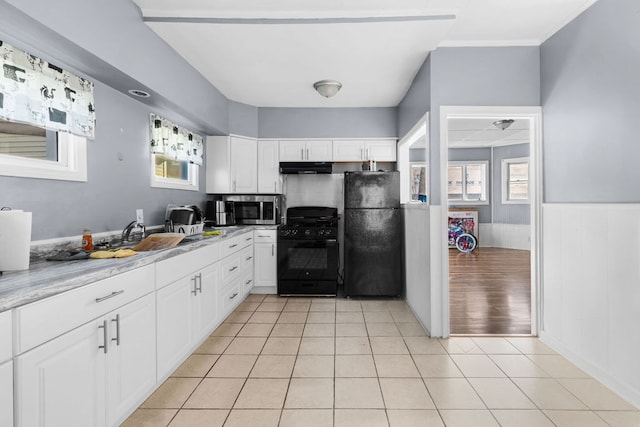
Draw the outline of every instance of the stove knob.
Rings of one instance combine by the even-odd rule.
[[[306,229],[304,233],[307,237],[311,236],[312,232],[310,229]]]

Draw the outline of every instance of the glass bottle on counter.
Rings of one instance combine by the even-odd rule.
[[[86,251],[90,251],[93,250],[93,242],[91,232],[89,228],[85,228],[83,232],[82,239],[82,249]]]

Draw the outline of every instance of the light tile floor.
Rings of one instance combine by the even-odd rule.
[[[226,320],[124,423],[123,427],[248,426],[254,427],[331,426],[339,427],[486,426],[617,426],[640,426],[640,412],[535,338],[520,337],[506,338],[492,337],[433,339],[427,337],[405,302],[396,300],[382,301],[323,298],[282,298],[277,296],[250,295]]]

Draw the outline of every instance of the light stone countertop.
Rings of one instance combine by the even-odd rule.
[[[31,262],[29,270],[5,272],[0,277],[0,312],[4,311],[42,299],[147,265],[170,258],[255,229],[274,229],[278,226],[238,226],[219,228],[223,235],[209,237],[191,236],[184,239],[182,243],[175,247],[156,251],[140,252],[133,256],[119,259],[87,259],[72,261],[45,261]]]

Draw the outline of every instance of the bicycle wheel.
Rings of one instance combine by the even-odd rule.
[[[474,250],[477,244],[476,238],[472,235],[467,233],[463,233],[458,236],[455,243],[458,250],[465,253],[469,253]]]

